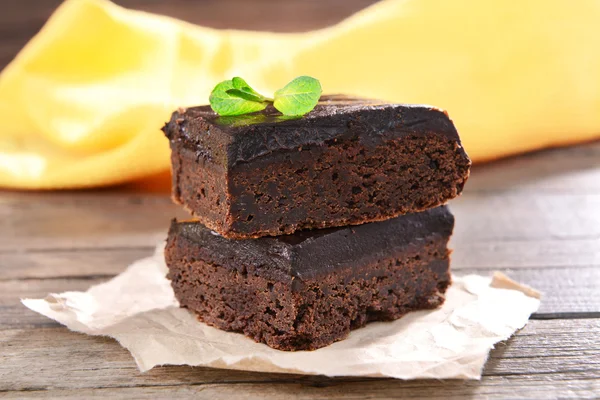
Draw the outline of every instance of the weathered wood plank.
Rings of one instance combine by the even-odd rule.
[[[494,241],[479,242],[455,235],[451,241],[451,246],[454,250],[452,264],[454,268],[477,268],[498,269],[509,268],[513,269],[522,268],[544,268],[561,267],[568,268],[600,265],[600,239],[560,240],[509,240],[493,242]]]
[[[534,287],[543,293],[542,303],[537,314],[586,313],[600,313],[600,299],[597,288],[600,287],[600,268],[596,267],[585,268],[517,269],[512,270],[506,269],[502,270],[514,279]],[[85,290],[90,286],[106,281],[109,277],[101,277],[97,274],[89,277],[71,278],[14,280],[0,281],[0,329],[7,329],[29,327],[39,327],[58,326],[54,322],[42,316],[27,309],[19,302],[19,298],[43,298],[49,293],[58,293],[66,291]],[[454,272],[461,275],[473,273],[484,275],[489,275],[492,271],[484,269],[461,269]]]
[[[57,193],[5,193],[0,198],[0,252],[12,252],[28,250],[51,249],[143,247],[154,246],[165,237],[171,218],[189,218],[187,213],[172,203],[168,195],[125,195],[107,191],[76,193],[63,192]]]
[[[467,398],[503,399],[511,398],[528,399],[596,399],[600,386],[596,380],[583,373],[569,373],[559,375],[491,377],[478,382],[447,381],[443,382],[409,382],[372,380],[367,382],[339,382],[328,385],[305,385],[297,383],[264,384],[256,383],[187,385],[114,389],[56,390],[41,391],[13,392],[6,393],[5,398],[31,399],[38,398],[70,398],[75,399],[86,398],[137,399],[173,398],[194,399],[242,399],[246,400],[279,399],[285,400],[290,399],[306,400],[311,399],[390,399],[394,398],[411,399],[460,400]]]
[[[498,269],[502,272],[519,282],[537,289],[542,293],[542,301],[537,314],[584,313],[600,313],[600,296],[598,296],[598,288],[600,288],[600,266],[584,268],[538,268]],[[463,275],[472,273],[486,276],[490,274],[490,269],[462,269],[454,268],[454,274]]]
[[[24,298],[44,298],[50,293],[60,293],[66,291],[84,291],[91,286],[105,281],[109,278],[90,277],[89,279],[84,278],[72,279],[22,280],[12,280],[0,282],[0,330],[3,329],[25,327],[38,327],[59,326],[59,324],[41,315],[29,310],[21,304],[19,299]]]
[[[7,392],[1,397],[22,399],[39,398],[87,398],[136,399],[177,398],[212,399],[351,399],[389,399],[393,398],[428,399],[455,399],[474,398],[497,399],[517,398],[522,399],[547,399],[551,398],[570,399],[596,399],[599,386],[597,380],[584,373],[568,373],[559,375],[491,377],[485,378],[480,382],[468,382],[454,381],[432,382],[421,381],[409,382],[372,380],[368,381],[337,381],[327,384],[310,385],[292,382],[268,383],[237,383],[165,386],[126,388],[54,390],[44,390],[21,392]]]
[[[29,252],[6,253],[0,254],[0,281],[22,279],[73,278],[83,278],[101,276],[110,277],[122,272],[128,265],[137,260],[151,255],[154,251],[153,247],[133,248],[88,249]]]
[[[118,389],[56,390],[37,392],[9,392],[5,398],[31,399],[36,398],[76,398],[153,399],[159,398],[222,399],[299,399],[389,399],[396,398],[454,400],[469,398],[502,399],[512,398],[527,399],[547,399],[551,398],[570,399],[597,399],[598,383],[583,374],[571,373],[560,377],[553,376],[537,377],[522,376],[516,377],[498,377],[485,379],[481,382],[462,382],[456,381],[428,383],[424,382],[415,383],[390,381],[346,382],[331,386],[307,386],[295,383],[274,385],[270,384],[250,384],[218,385],[218,384]]]
[[[167,195],[142,195],[100,191],[74,194],[70,193],[51,193],[35,194],[3,193],[0,199],[0,252],[12,252],[28,250],[128,247],[144,247],[153,246],[165,238],[170,218],[190,218],[186,212],[172,203]],[[512,242],[535,249],[534,241],[587,240],[592,244],[589,249],[596,260],[600,255],[600,194],[579,195],[558,193],[521,195],[509,193],[472,193],[467,193],[450,204],[456,216],[455,243],[468,243],[493,242],[499,247]],[[556,241],[550,247],[557,247]]]
[[[521,193],[467,193],[452,201],[449,206],[456,216],[455,234],[458,239],[478,242],[485,241],[500,242],[521,240],[525,241],[551,239],[555,240],[570,239],[596,239],[600,245],[600,194],[577,194],[533,193],[525,195]],[[597,179],[600,181],[600,172]]]
[[[503,191],[537,193],[543,192],[591,194],[591,193],[600,194],[600,141],[565,148],[547,150],[509,158],[482,165],[475,165],[467,185],[467,190],[471,192],[498,192]]]
[[[0,344],[3,348],[1,357],[11,361],[0,363],[0,391],[28,391],[12,393],[54,396],[66,395],[81,396],[106,394],[125,396],[132,396],[145,393],[141,387],[155,387],[146,394],[167,395],[166,390],[194,390],[190,385],[209,387],[216,385],[209,393],[239,395],[244,390],[253,395],[280,396],[292,387],[298,390],[298,397],[320,394],[348,398],[363,398],[371,393],[375,397],[404,393],[413,396],[439,396],[448,389],[451,396],[465,395],[474,390],[477,395],[507,395],[508,389],[539,390],[548,395],[543,386],[566,393],[567,386],[572,385],[573,393],[580,396],[590,393],[600,376],[600,320],[532,321],[514,337],[493,350],[484,373],[485,377],[482,382],[443,382],[427,381],[405,382],[352,378],[332,379],[294,375],[267,374],[176,366],[157,368],[145,374],[138,373],[128,353],[112,340],[84,336],[70,332],[63,328],[0,331]],[[273,392],[271,388],[282,384],[288,388]],[[121,388],[112,392],[109,388]],[[313,391],[317,387],[326,389]],[[248,387],[249,382],[257,385]],[[239,389],[231,392],[232,387]]]

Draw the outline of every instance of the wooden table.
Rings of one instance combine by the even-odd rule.
[[[77,334],[25,308],[18,302],[21,297],[43,297],[49,292],[84,290],[117,274],[130,262],[152,253],[155,244],[164,238],[170,218],[184,215],[165,194],[137,194],[125,189],[81,192],[43,193],[1,193],[0,199],[0,394],[10,398],[59,396],[85,398],[93,396],[154,398],[177,395],[205,398],[379,398],[401,396],[421,398],[459,398],[470,395],[504,398],[592,397],[600,394],[600,143],[534,154],[475,168],[464,195],[450,204],[457,221],[453,241],[453,267],[456,274],[486,274],[499,270],[544,292],[541,308],[524,329],[492,352],[481,382],[437,381],[404,382],[384,379],[333,379],[184,367],[159,367],[143,375],[138,372],[130,355],[113,340]]]
[[[151,254],[156,243],[164,238],[170,218],[185,215],[163,194],[141,194],[126,188],[91,191],[34,193],[0,192],[0,397],[13,398],[61,397],[74,398],[161,398],[165,397],[309,399],[314,397],[355,399],[405,397],[442,399],[472,397],[503,398],[598,398],[600,391],[600,142],[571,148],[547,151],[475,167],[464,195],[450,204],[457,220],[454,238],[453,268],[456,274],[503,272],[544,292],[542,306],[525,328],[492,351],[481,381],[400,381],[385,379],[308,377],[173,366],[155,368],[144,375],[138,372],[130,355],[113,340],[77,334],[23,307],[18,299],[43,297],[48,293],[83,289],[113,277],[132,261]],[[337,18],[368,2],[352,1],[334,12]],[[316,27],[324,21],[305,17],[302,29]],[[13,6],[43,2],[13,0]],[[145,8],[160,7],[161,2],[148,1]],[[309,6],[319,10],[321,2],[308,2]],[[26,15],[14,8],[13,15]],[[206,8],[217,3],[208,0]]]

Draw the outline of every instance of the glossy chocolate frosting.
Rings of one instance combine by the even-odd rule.
[[[230,167],[276,152],[302,149],[307,146],[322,146],[343,138],[356,138],[367,146],[375,146],[403,136],[432,134],[443,136],[460,144],[459,136],[452,122],[444,111],[431,106],[421,105],[392,104],[376,101],[336,95],[334,96],[323,96],[313,111],[302,117],[285,117],[271,106],[260,112],[239,116],[225,117],[215,114],[209,106],[204,106],[181,109],[173,113],[171,119],[163,128],[165,135],[172,141],[181,141],[185,148],[226,167]]]
[[[376,261],[415,252],[429,240],[436,238],[447,238],[451,235],[455,220],[446,205],[423,212],[405,215],[385,221],[346,227],[305,231],[301,231],[291,235],[242,240],[227,239],[211,231],[198,222],[172,222],[170,236],[175,235],[181,236],[201,254],[201,259],[228,268],[241,269],[249,266],[261,271],[261,274],[283,282],[289,282],[294,278],[302,280],[318,278],[321,274],[328,274],[335,270],[345,268],[357,268]]]

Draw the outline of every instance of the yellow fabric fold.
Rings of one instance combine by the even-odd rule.
[[[326,93],[344,93],[398,102],[434,104],[449,111],[474,162],[551,146],[580,142],[600,137],[600,0],[525,0],[517,3],[486,0],[386,0],[366,9],[335,26],[299,35],[217,30],[199,27],[169,18],[124,9],[104,0],[68,0],[56,11],[41,31],[0,75],[0,187],[41,189],[91,187],[125,182],[169,169],[169,146],[159,129],[176,107],[206,104],[210,91],[219,81],[239,75],[264,93],[271,93],[299,74],[318,77]]]

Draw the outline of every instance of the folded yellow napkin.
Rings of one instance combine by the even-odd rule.
[[[206,104],[211,87],[222,80],[241,75],[259,91],[272,92],[298,75],[311,75],[320,79],[326,93],[345,93],[398,102],[427,103],[447,109],[458,127],[470,156],[478,161],[554,145],[573,143],[600,137],[600,0],[559,1],[555,0],[494,1],[480,0],[384,0],[331,28],[302,34],[281,34],[216,30],[194,26],[177,20],[123,9],[105,0],[67,0],[0,76],[0,186],[18,188],[67,188],[105,185],[129,181],[168,169],[168,146],[159,129],[175,107]]]

